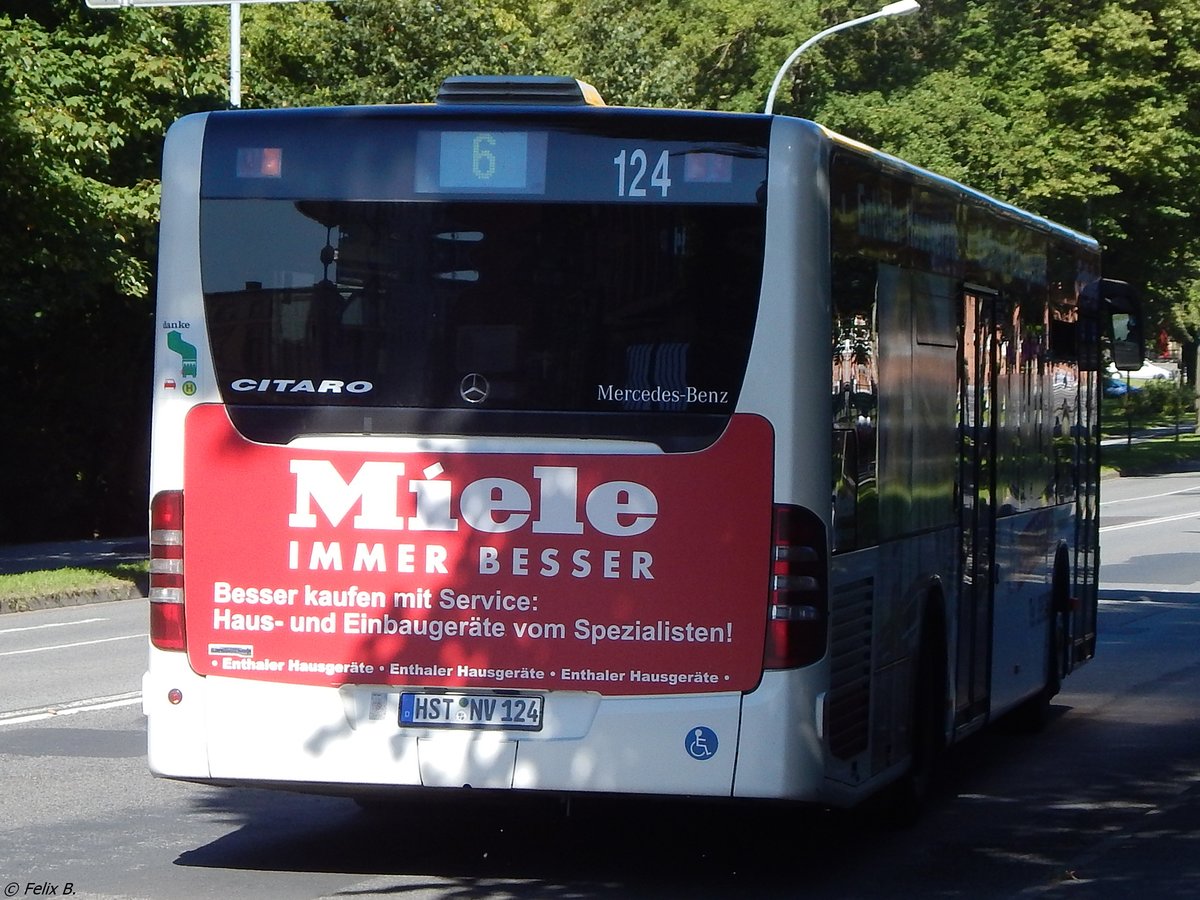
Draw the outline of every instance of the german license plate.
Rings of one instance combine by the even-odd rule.
[[[542,728],[543,697],[536,695],[521,695],[474,693],[401,693],[399,720],[400,726],[416,726],[446,728],[471,728],[537,731]]]

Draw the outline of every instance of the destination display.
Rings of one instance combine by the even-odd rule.
[[[211,114],[206,125],[201,184],[201,198],[287,198],[301,200],[428,200],[440,198],[496,200],[536,197],[559,202],[627,202],[704,204],[761,204],[766,175],[766,126],[757,116],[721,116],[722,131],[714,131],[712,120],[681,115],[637,115],[617,121],[595,112],[557,119],[516,113],[485,118],[422,114],[419,108],[405,108],[386,117],[333,109],[315,119],[299,120],[283,111],[252,111]]]
[[[418,193],[465,192],[498,192],[543,194],[545,190],[546,160],[546,132],[475,130],[432,131],[424,130],[417,133],[415,189]]]

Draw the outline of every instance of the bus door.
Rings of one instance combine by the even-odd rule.
[[[988,712],[995,578],[995,527],[998,388],[1001,345],[1000,335],[1002,303],[997,292],[971,285],[964,286],[959,348],[958,421],[959,465],[957,489],[960,542],[959,557],[960,568],[956,676],[956,728],[981,719]]]

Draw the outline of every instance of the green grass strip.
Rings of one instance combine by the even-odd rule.
[[[93,591],[118,590],[132,586],[148,569],[148,563],[121,564],[110,569],[66,568],[11,574],[0,574],[0,602],[15,602],[32,598],[61,597]]]
[[[1108,444],[1101,448],[1100,458],[1103,469],[1115,472],[1123,476],[1148,475],[1192,469],[1200,471],[1200,434],[1185,433],[1178,436],[1168,436],[1126,444]]]

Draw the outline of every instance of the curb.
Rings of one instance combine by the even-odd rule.
[[[81,606],[93,604],[144,598],[147,594],[136,584],[131,582],[126,584],[105,588],[40,596],[7,598],[0,601],[0,614],[26,612],[49,609]]]
[[[123,564],[143,564],[148,557],[148,545],[146,536],[138,535],[129,537],[101,538],[6,545],[0,545],[0,575],[19,575],[24,573],[73,568],[92,570],[96,578],[76,579],[74,587],[55,590],[47,587],[47,592],[39,594],[36,588],[8,589],[0,599],[0,614],[73,607],[109,602],[144,598],[148,595],[149,577],[147,571],[116,571]]]

